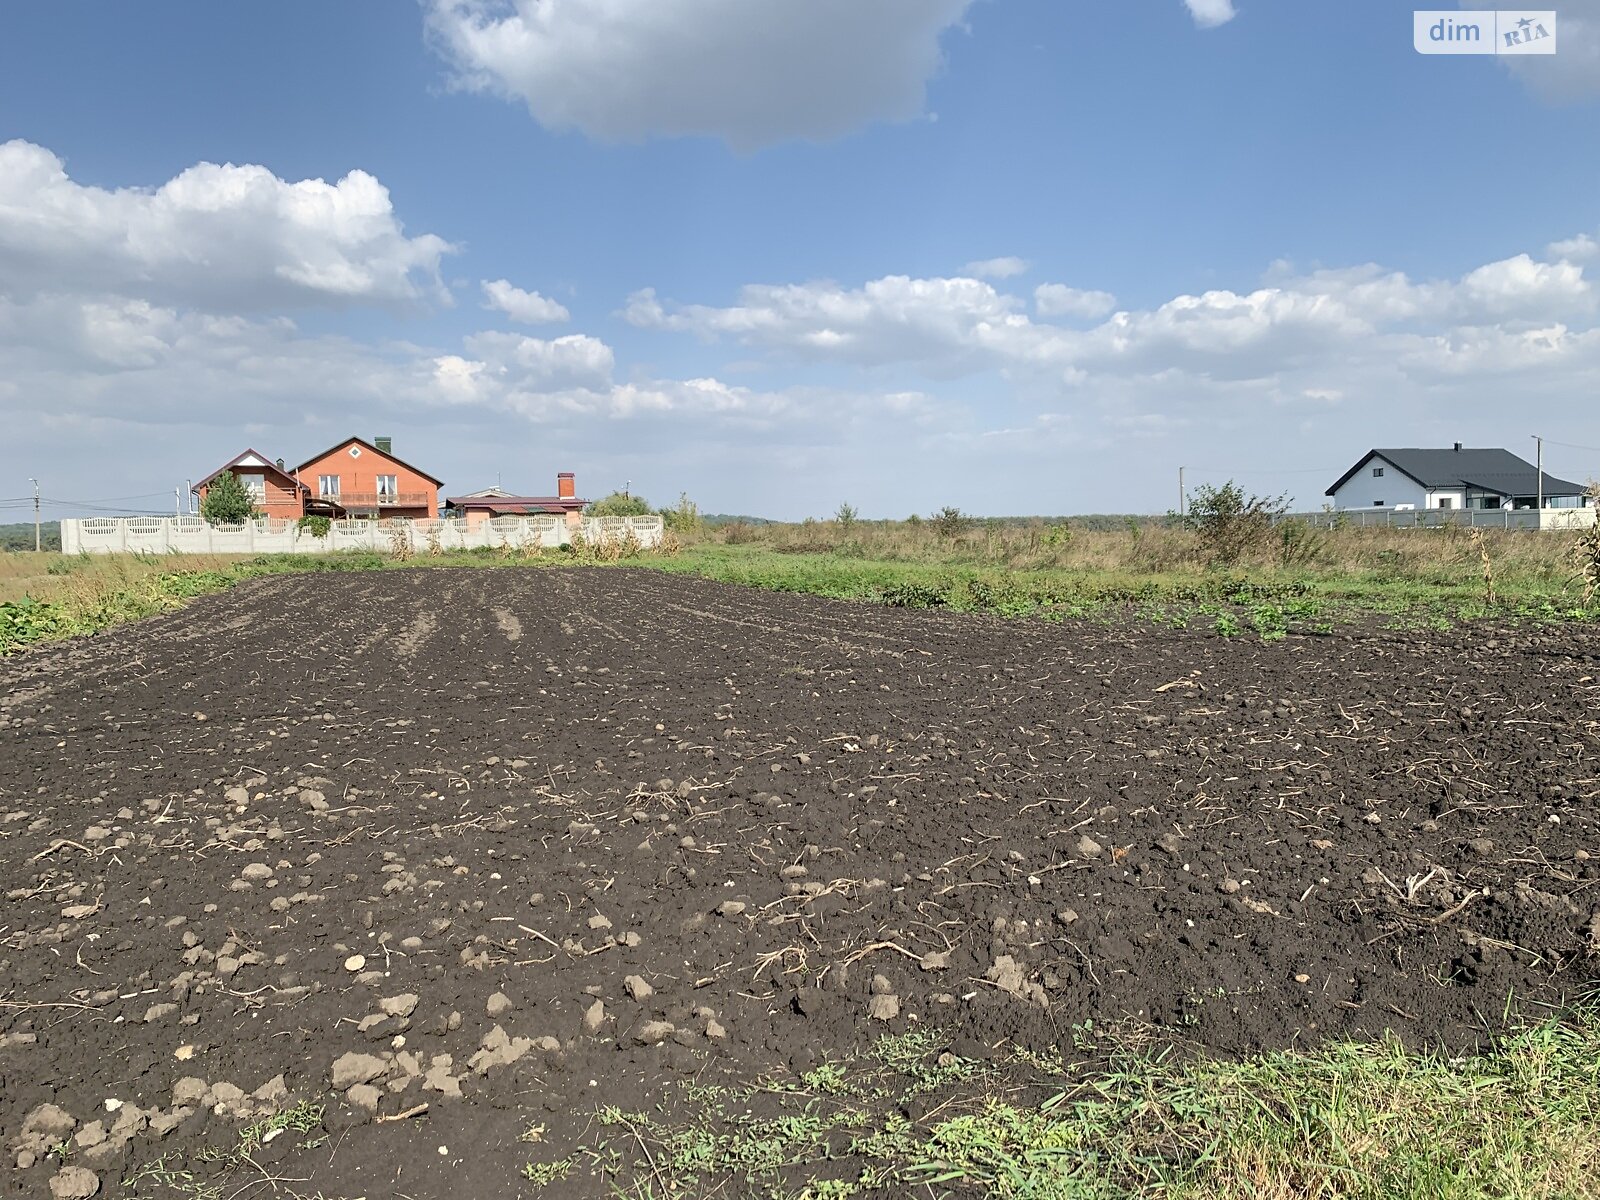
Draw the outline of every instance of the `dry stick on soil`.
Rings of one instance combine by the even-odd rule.
[[[422,1103],[399,1113],[377,1117],[375,1123],[387,1123],[401,1121],[427,1113],[430,1107],[428,1103]]]

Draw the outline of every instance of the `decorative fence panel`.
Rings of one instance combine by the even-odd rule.
[[[215,553],[219,554],[326,553],[344,550],[393,551],[399,543],[416,552],[429,552],[437,541],[439,550],[557,547],[570,543],[575,532],[591,545],[630,537],[645,549],[660,544],[665,530],[661,516],[586,518],[572,531],[562,518],[548,514],[524,517],[498,517],[470,528],[464,519],[394,520],[340,520],[331,522],[326,537],[320,537],[290,521],[271,519],[212,525],[197,517],[156,518],[152,517],[64,519],[60,522],[63,553]]]

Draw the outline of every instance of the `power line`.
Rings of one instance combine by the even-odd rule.
[[[1187,470],[1216,474],[1274,475],[1291,474],[1338,474],[1338,468],[1263,469],[1235,469],[1211,468],[1203,467],[1188,467]]]

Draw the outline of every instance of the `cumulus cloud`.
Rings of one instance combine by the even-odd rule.
[[[568,321],[571,315],[563,305],[536,292],[530,292],[517,288],[504,279],[482,282],[485,298],[485,307],[505,313],[511,320],[526,324],[556,323]]]
[[[1580,234],[1574,237],[1550,243],[1546,251],[1547,257],[1574,262],[1582,262],[1600,255],[1600,241],[1587,234]]]
[[[604,140],[632,141],[654,136],[709,135],[745,150],[793,138],[832,139],[876,121],[905,121],[922,113],[926,84],[941,65],[940,35],[961,19],[972,0],[780,0],[758,3],[740,0],[570,0],[424,0],[430,41],[454,68],[459,86],[521,100],[538,122],[554,130],[575,130]]]
[[[1032,264],[1017,256],[1006,256],[970,262],[963,269],[967,275],[979,278],[1005,279],[1026,273]]]
[[[666,302],[650,291],[635,294],[624,314],[634,324],[731,341],[766,354],[777,365],[793,362],[850,363],[944,378],[998,374],[1010,395],[1043,404],[1108,405],[1120,413],[1162,416],[1161,428],[1176,427],[1196,405],[1272,404],[1288,411],[1391,404],[1402,395],[1422,399],[1440,387],[1487,404],[1515,376],[1519,389],[1549,397],[1600,384],[1600,337],[1593,284],[1572,261],[1540,262],[1523,253],[1479,266],[1454,279],[1419,281],[1373,264],[1299,274],[1279,263],[1262,287],[1178,295],[1152,307],[1111,313],[1113,297],[1049,284],[1034,289],[1038,316],[1077,316],[1099,322],[1082,328],[1029,318],[1018,299],[980,280],[888,277],[851,288],[829,283],[749,286],[727,308]]]
[[[1034,294],[1036,312],[1044,317],[1072,316],[1090,318],[1103,317],[1115,308],[1115,297],[1109,292],[1077,289],[1061,284],[1043,284],[1036,288]]]
[[[439,276],[440,259],[454,247],[435,235],[406,236],[386,188],[371,175],[355,169],[332,185],[320,179],[287,182],[261,166],[199,163],[154,189],[88,187],[71,179],[61,158],[41,146],[17,139],[0,145],[0,289],[13,296],[40,290],[107,293],[233,311],[279,306],[338,306],[449,301]]]
[[[723,308],[700,305],[664,307],[650,288],[634,294],[622,314],[634,326],[691,332],[708,339],[729,337],[750,346],[780,350],[801,358],[838,359],[867,364],[909,360],[952,362],[970,357],[975,348],[974,331],[1026,320],[1016,313],[1020,303],[984,281],[963,277],[918,279],[891,275],[850,290],[826,281],[795,285],[749,285],[741,290],[738,304]]]
[[[1184,0],[1185,5],[1198,26],[1202,28],[1213,28],[1229,22],[1237,15],[1232,0]]]

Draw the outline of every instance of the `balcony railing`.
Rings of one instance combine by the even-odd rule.
[[[346,508],[361,507],[429,507],[436,501],[428,492],[320,492],[319,499],[331,502]]]

